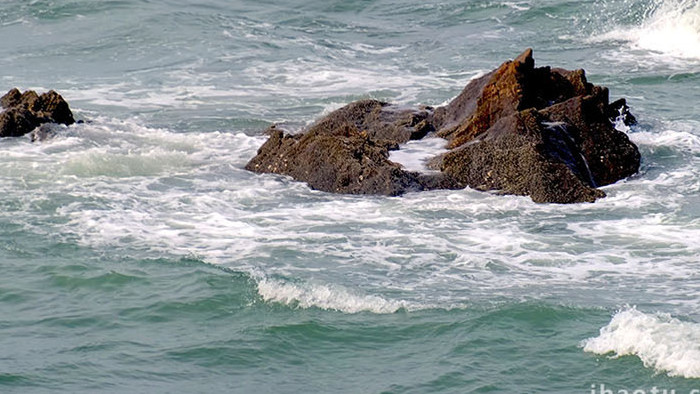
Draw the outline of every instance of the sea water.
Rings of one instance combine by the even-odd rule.
[[[12,0],[0,2],[0,89],[58,89],[85,123],[58,128],[55,138],[33,143],[27,138],[0,140],[0,393],[214,393],[334,393],[516,393],[689,392],[700,388],[700,220],[700,10],[697,1],[670,0],[424,1],[411,0],[281,1]],[[608,197],[588,205],[535,204],[528,198],[466,190],[410,193],[402,197],[348,196],[317,192],[284,176],[251,174],[242,168],[267,138],[262,131],[275,122],[297,131],[331,111],[356,99],[373,98],[405,105],[442,105],[457,95],[470,80],[533,47],[537,65],[586,69],[589,81],[610,87],[611,98],[626,97],[640,124],[624,130],[640,148],[643,163],[638,175],[604,188]],[[445,147],[437,140],[406,146],[395,160],[422,171],[425,158]]]

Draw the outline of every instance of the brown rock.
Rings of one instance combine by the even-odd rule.
[[[297,135],[285,135],[283,131],[276,128],[270,129],[270,138],[258,151],[257,155],[246,165],[246,169],[259,173],[274,173],[291,176],[296,179],[305,181],[313,189],[337,193],[356,194],[374,194],[394,196],[403,194],[407,192],[450,187],[444,175],[425,175],[403,170],[400,165],[389,161],[389,148],[394,149],[398,146],[395,140],[383,139],[372,139],[366,130],[360,131],[353,122],[335,124],[332,119],[341,119],[336,113],[331,115],[305,133]],[[346,107],[338,111],[346,113],[354,109]]]
[[[583,159],[578,155],[566,131],[558,127],[550,127],[543,125],[545,119],[537,110],[529,109],[498,120],[491,128],[477,139],[445,154],[441,163],[441,168],[444,173],[477,190],[498,190],[505,194],[528,195],[536,202],[570,203],[575,202],[591,202],[606,194],[592,187],[590,174]]]
[[[5,109],[15,106],[19,103],[21,98],[22,94],[17,88],[13,88],[6,94],[0,98],[0,106]]]
[[[529,108],[542,109],[576,96],[592,94],[593,85],[588,83],[583,70],[570,71],[562,69],[550,69],[549,67],[535,68],[531,49],[528,49],[514,60],[506,62],[494,71],[470,83],[458,97],[445,107],[442,122],[438,125],[439,135],[450,140],[450,147],[460,146],[487,130],[499,119]]]
[[[408,109],[373,100],[358,101],[331,113],[300,135],[286,135],[277,129],[245,168],[252,171],[283,174],[306,182],[314,189],[340,193],[398,195],[409,191],[469,187],[481,190],[496,190],[506,194],[529,195],[534,201],[559,203],[590,202],[606,195],[595,187],[612,183],[637,173],[641,156],[626,134],[613,128],[611,120],[618,117],[628,124],[635,121],[623,99],[609,105],[607,89],[589,83],[583,70],[571,71],[546,67],[536,68],[530,48],[514,60],[506,62],[497,69],[469,83],[461,93],[445,107]],[[411,139],[419,139],[434,131],[449,141],[449,152],[433,160],[433,168],[442,171],[437,176],[405,171],[401,166],[388,160],[388,151]]]
[[[432,124],[426,121],[432,114],[431,108],[427,107],[418,109],[404,108],[375,100],[360,100],[336,110],[320,120],[310,128],[309,132],[332,135],[340,131],[345,130],[345,126],[351,126],[360,131],[366,133],[368,138],[375,140],[384,140],[394,144],[401,144],[413,139],[420,139],[432,130]]]
[[[546,117],[548,122],[557,122],[562,124],[566,129],[574,145],[573,150],[577,151],[586,161],[594,182],[595,187],[611,184],[635,174],[639,168],[641,156],[636,146],[631,142],[626,134],[615,129],[606,113],[609,112],[607,101],[608,89],[595,87],[593,95],[583,96],[578,96],[540,111]]]
[[[57,93],[53,90],[40,95],[33,91],[26,91],[22,93],[16,88],[11,90],[0,99],[0,104],[5,110],[0,113],[0,137],[14,137],[23,136],[43,124],[50,123],[58,123],[68,125],[75,123],[72,113],[66,101]]]

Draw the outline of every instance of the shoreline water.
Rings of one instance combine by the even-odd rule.
[[[700,120],[694,106],[700,81],[700,60],[693,53],[647,46],[641,38],[671,25],[686,27],[678,42],[692,42],[695,10],[687,1],[598,0],[569,3],[443,1],[438,3],[381,1],[254,3],[209,0],[194,5],[82,0],[68,3],[7,1],[0,4],[2,86],[60,91],[79,118],[92,121],[67,127],[55,138],[36,145],[27,138],[0,141],[0,267],[3,273],[0,283],[0,391],[12,393],[85,392],[301,392],[576,392],[667,389],[681,394],[698,388],[698,261],[700,232]],[[585,68],[591,82],[610,87],[611,97],[626,97],[640,123],[628,132],[643,154],[640,175],[604,188],[609,197],[592,204],[562,207],[468,190],[409,193],[401,198],[341,196],[314,191],[285,177],[251,174],[242,168],[267,138],[259,133],[274,122],[302,128],[335,108],[365,97],[412,105],[436,105],[458,94],[467,81],[530,45],[537,52],[537,63]]]

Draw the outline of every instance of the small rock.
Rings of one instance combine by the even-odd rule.
[[[44,124],[54,123],[70,125],[76,122],[67,102],[56,92],[52,90],[40,95],[30,90],[23,93],[15,88],[0,98],[0,104],[4,110],[0,114],[0,137],[15,137],[22,136],[31,132],[38,127]]]

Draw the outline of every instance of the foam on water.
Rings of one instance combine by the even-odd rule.
[[[395,100],[403,103],[415,100],[418,93],[427,88],[451,88],[465,86],[468,81],[480,72],[471,71],[458,75],[440,73],[416,74],[391,66],[378,67],[369,61],[357,61],[350,65],[342,64],[329,64],[325,62],[295,59],[294,61],[256,64],[246,69],[245,73],[258,80],[255,89],[264,94],[278,93],[281,89],[285,95],[325,98],[342,92],[345,94],[364,95],[385,90],[391,90],[399,92]]]
[[[446,146],[448,141],[438,137],[426,138],[415,141],[411,141],[401,146],[399,150],[391,151],[390,153],[389,160],[401,164],[407,171],[426,172],[432,171],[426,165],[428,160],[442,153],[447,152]]]
[[[603,34],[594,36],[589,40],[593,42],[620,41],[628,43],[632,51],[642,51],[662,62],[691,61],[695,62],[700,61],[700,3],[694,0],[656,0],[648,4],[637,1],[625,1],[620,4],[614,3],[616,8],[606,10],[612,13],[611,17],[616,18],[614,14],[622,10],[637,9],[644,9],[635,25],[629,26],[615,21],[617,25],[614,29]],[[626,50],[625,46],[619,50]]]
[[[258,292],[263,300],[306,309],[312,307],[329,310],[334,310],[346,313],[370,312],[379,314],[394,313],[400,309],[406,307],[406,303],[399,301],[390,301],[378,296],[354,294],[341,286],[334,286],[322,284],[300,284],[284,282],[270,279],[259,279],[257,285]]]
[[[518,11],[525,11],[529,10],[533,7],[532,6],[531,2],[527,1],[515,2],[511,2],[505,1],[507,2],[503,2],[503,4]]]
[[[136,109],[141,111],[164,108],[189,109],[205,104],[210,105],[222,104],[222,100],[246,96],[243,91],[222,90],[214,86],[199,83],[189,84],[184,76],[174,76],[173,79],[178,79],[180,84],[176,86],[153,88],[148,88],[141,86],[136,82],[121,82],[114,84],[96,85],[90,88],[72,89],[62,89],[63,96],[72,98],[77,101],[85,101],[95,105]]]
[[[699,253],[700,227],[678,222],[677,215],[685,209],[684,196],[699,187],[700,146],[693,123],[669,124],[665,132],[637,131],[630,135],[640,145],[651,168],[640,178],[605,187],[608,197],[593,204],[565,206],[533,203],[528,197],[500,196],[470,190],[412,193],[400,198],[340,196],[310,190],[306,185],[277,175],[256,175],[242,169],[266,138],[223,132],[181,134],[142,126],[135,122],[98,119],[94,123],[71,126],[52,139],[34,145],[27,139],[2,141],[0,173],[8,200],[23,204],[23,217],[0,211],[1,216],[37,233],[61,237],[98,250],[114,250],[141,258],[190,256],[245,272],[260,272],[259,278],[286,277],[294,280],[262,279],[259,291],[264,300],[302,307],[313,306],[347,312],[355,311],[392,312],[398,309],[447,308],[498,295],[509,297],[536,289],[608,286],[612,282],[645,287],[646,293],[689,308],[698,307],[698,300],[683,296],[696,284],[695,261]],[[669,154],[685,157],[684,165],[654,164]],[[612,292],[610,303],[620,302]],[[427,149],[432,155],[438,144]]]
[[[615,357],[631,355],[639,357],[646,367],[655,369],[660,372],[665,372],[672,376],[678,376],[688,378],[700,378],[700,324],[682,321],[663,313],[650,314],[642,312],[633,307],[621,310],[615,314],[609,324],[602,328],[599,336],[585,340],[581,344],[584,351],[603,355],[613,353]]]
[[[635,143],[642,145],[649,146],[655,149],[666,147],[689,153],[696,155],[700,154],[700,136],[697,135],[697,131],[700,130],[700,122],[696,121],[686,121],[682,122],[675,122],[659,125],[658,130],[654,131],[642,131],[633,133],[632,138]]]

